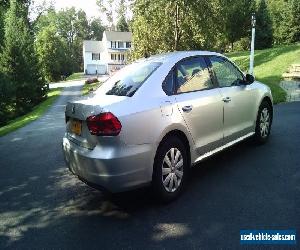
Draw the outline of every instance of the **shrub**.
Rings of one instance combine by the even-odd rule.
[[[236,42],[234,44],[234,50],[237,51],[245,51],[250,49],[250,39],[248,37],[244,37],[242,38]]]
[[[90,78],[86,80],[85,83],[86,84],[91,84],[99,82],[98,78]]]

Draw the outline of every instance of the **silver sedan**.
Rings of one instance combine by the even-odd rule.
[[[256,142],[261,143],[266,142],[270,134],[273,115],[272,95],[269,87],[257,81],[250,75],[244,75],[239,68],[226,57],[218,53],[201,51],[190,51],[162,54],[139,60],[125,67],[103,83],[101,87],[87,97],[68,103],[66,107],[66,131],[63,141],[63,148],[65,159],[70,170],[83,181],[92,186],[105,189],[111,192],[119,192],[147,185],[151,185],[158,197],[165,201],[170,201],[181,193],[187,181],[189,169],[198,162],[232,145],[249,137],[253,137]]]

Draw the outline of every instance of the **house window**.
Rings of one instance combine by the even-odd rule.
[[[116,60],[116,54],[111,54],[111,60]]]
[[[124,61],[124,57],[125,58],[123,53],[121,56],[121,60]]]
[[[92,53],[92,60],[100,60],[100,53]]]
[[[124,43],[122,42],[118,42],[118,48],[124,48]]]
[[[118,42],[112,41],[111,42],[111,48],[116,48],[116,43]]]
[[[126,42],[126,48],[131,48],[131,42]]]

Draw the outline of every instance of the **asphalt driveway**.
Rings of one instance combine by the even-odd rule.
[[[50,110],[40,119],[19,130],[0,138],[0,249],[51,249],[55,248],[66,249],[162,249],[235,249],[239,248],[239,230],[244,229],[296,229],[299,237],[300,227],[300,102],[276,105],[272,135],[269,142],[265,145],[257,147],[248,142],[244,142],[202,163],[192,171],[192,176],[186,191],[180,199],[168,205],[160,205],[153,199],[149,190],[135,191],[113,197],[106,197],[102,193],[84,185],[69,173],[65,166],[61,150],[61,142],[64,131],[64,103],[78,93],[80,86],[73,86],[66,89]]]

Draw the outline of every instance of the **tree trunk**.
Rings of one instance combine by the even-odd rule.
[[[175,18],[175,29],[174,44],[174,49],[175,51],[178,50],[179,41],[180,37],[179,30],[179,7],[177,3],[176,2]]]

